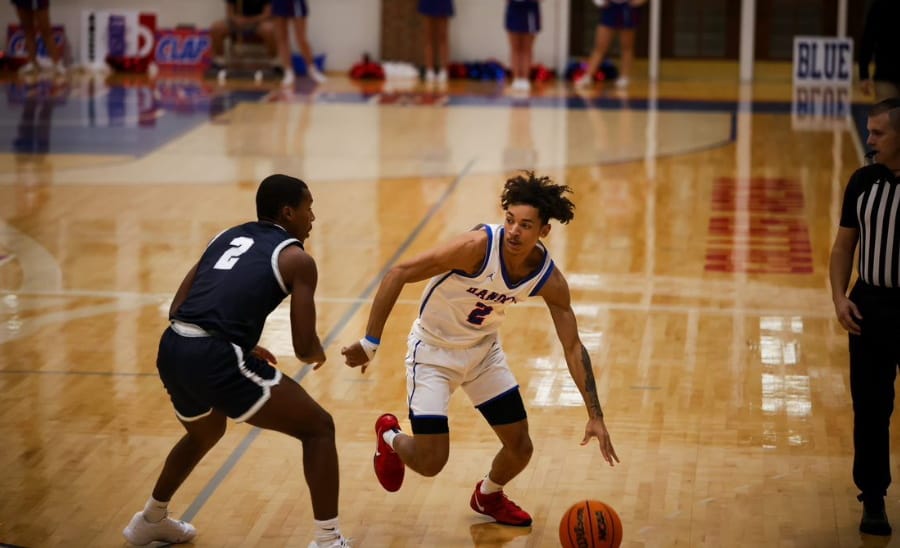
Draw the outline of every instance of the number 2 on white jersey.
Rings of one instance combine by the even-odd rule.
[[[216,263],[213,268],[220,270],[229,270],[233,268],[240,256],[246,252],[254,243],[253,239],[246,237],[236,237],[230,242],[231,248],[225,251]]]
[[[493,307],[488,306],[481,302],[478,302],[473,310],[469,314],[467,318],[467,322],[477,325],[481,325],[484,321],[485,317],[489,315],[493,311]]]

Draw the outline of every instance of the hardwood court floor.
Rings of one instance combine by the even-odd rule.
[[[857,534],[859,509],[850,475],[852,446],[846,339],[834,319],[827,282],[827,262],[844,182],[860,161],[857,138],[847,131],[795,131],[789,82],[766,79],[749,91],[708,75],[706,79],[667,80],[654,90],[639,83],[627,96],[606,88],[578,97],[564,86],[545,86],[529,100],[510,99],[493,85],[454,83],[446,95],[425,90],[387,91],[335,78],[312,95],[304,82],[290,95],[245,86],[223,91],[204,83],[184,81],[143,88],[76,82],[61,91],[7,83],[0,140],[0,542],[23,546],[121,546],[121,529],[147,498],[168,449],[182,433],[154,370],[155,350],[171,294],[212,235],[252,216],[255,186],[267,173],[284,172],[305,178],[313,190],[317,220],[307,247],[319,262],[318,321],[330,362],[310,373],[291,357],[287,314],[279,308],[260,343],[277,353],[283,371],[296,379],[335,416],[341,461],[341,527],[360,547],[555,546],[562,511],[580,498],[607,500],[623,518],[625,547],[846,547],[891,545]],[[373,421],[383,411],[405,415],[404,344],[423,284],[406,289],[389,322],[377,360],[365,376],[343,366],[338,349],[361,336],[374,286],[387,267],[480,222],[499,222],[498,196],[505,177],[523,167],[535,169],[573,187],[578,211],[570,226],[555,225],[546,243],[571,286],[582,339],[593,357],[601,399],[621,464],[610,469],[595,446],[579,446],[586,416],[541,301],[518,305],[501,331],[526,403],[535,447],[532,463],[506,490],[535,519],[525,531],[491,524],[467,508],[472,488],[488,469],[498,442],[461,393],[451,403],[451,461],[436,479],[409,474],[399,493],[384,493],[372,475]],[[312,538],[312,520],[297,441],[234,424],[173,499],[172,510],[196,523],[198,547],[305,546]],[[900,520],[897,490],[889,492],[888,515]],[[752,110],[738,107],[740,98],[755,102]]]

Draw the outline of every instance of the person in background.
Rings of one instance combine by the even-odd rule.
[[[900,20],[900,0],[875,0],[871,6],[867,15],[863,35],[858,52],[859,77],[862,91],[867,95],[874,94],[877,101],[893,97],[900,97],[900,45],[897,38],[897,27]],[[869,66],[874,57],[875,69],[874,75],[870,77]]]
[[[224,46],[225,38],[230,36],[237,40],[257,40],[263,42],[270,57],[275,57],[277,50],[274,24],[272,20],[270,0],[226,0],[226,18],[213,23],[210,30],[215,64],[224,65]]]
[[[425,70],[424,77],[426,83],[431,84],[436,82],[443,85],[447,83],[448,76],[447,69],[449,61],[449,36],[448,32],[449,20],[454,14],[454,5],[453,0],[419,0],[418,11],[424,19],[424,45],[423,49]]]
[[[593,82],[594,75],[607,53],[615,34],[619,35],[621,55],[621,64],[619,76],[614,84],[618,88],[626,88],[630,83],[630,79],[634,57],[635,30],[639,22],[640,8],[645,4],[647,0],[595,0],[595,4],[601,9],[600,18],[596,31],[595,45],[587,62],[586,72],[575,80],[575,87],[582,88],[590,86]]]
[[[308,77],[317,83],[324,83],[327,78],[318,68],[315,64],[312,50],[307,39],[306,26],[306,19],[309,13],[306,0],[272,0],[272,12],[274,16],[279,59],[284,71],[282,86],[292,86],[295,79],[293,67],[289,28],[289,23],[294,31],[294,37],[304,59]]]
[[[505,22],[505,27],[508,33],[511,53],[511,67],[513,80],[511,84],[511,91],[527,93],[531,90],[530,76],[533,54],[533,48],[536,36],[541,29],[541,15],[538,0],[508,0],[506,9]]]
[[[49,13],[49,0],[12,0],[12,4],[16,7],[18,18],[25,37],[25,44],[28,58],[26,63],[18,70],[21,75],[30,75],[39,72],[40,68],[37,59],[37,35],[41,37],[52,63],[51,69],[55,76],[65,77],[67,70],[62,59],[62,52],[59,46],[54,42]]]

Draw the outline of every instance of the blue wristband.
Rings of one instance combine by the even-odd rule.
[[[364,338],[371,343],[376,345],[380,345],[380,339],[366,335]]]

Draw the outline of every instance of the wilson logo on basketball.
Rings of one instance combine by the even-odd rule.
[[[622,540],[622,526],[620,518],[613,508],[603,502],[595,500],[583,500],[574,504],[567,509],[560,521],[559,532],[560,545],[564,548],[619,548]]]
[[[589,547],[587,536],[585,532],[584,515],[585,513],[583,508],[578,508],[576,516],[576,525],[574,529],[576,542],[579,548],[587,548]]]
[[[606,520],[604,515],[602,511],[596,511],[594,515],[595,515],[595,520],[598,526],[599,534],[601,540],[606,540],[608,536],[608,528]]]
[[[574,529],[578,548],[589,548],[588,535],[586,534],[584,520],[585,510],[580,508],[577,512],[576,525]],[[594,513],[594,519],[597,526],[599,538],[605,541],[608,537],[608,528],[607,523],[602,511],[598,511]]]

